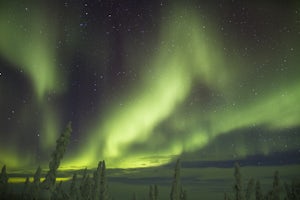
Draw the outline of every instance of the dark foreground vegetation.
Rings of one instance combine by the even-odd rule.
[[[27,176],[21,193],[14,192],[13,184],[9,184],[9,176],[6,171],[6,165],[3,166],[0,176],[0,200],[11,200],[15,199],[34,200],[42,199],[49,200],[114,200],[113,196],[109,193],[107,180],[106,177],[106,168],[105,161],[100,161],[97,168],[94,172],[91,178],[85,169],[79,178],[76,173],[73,176],[70,185],[68,189],[62,189],[63,182],[57,182],[56,179],[57,171],[70,139],[72,129],[71,128],[71,122],[67,126],[65,131],[58,137],[56,148],[52,155],[49,165],[49,169],[46,174],[44,181],[41,181],[41,168],[38,167],[33,177],[32,183]],[[247,185],[243,185],[240,171],[240,167],[238,163],[235,163],[234,170],[234,180],[233,191],[230,193],[224,193],[224,200],[300,200],[300,182],[292,181],[289,185],[288,183],[280,184],[278,170],[274,174],[272,189],[266,193],[263,193],[260,184],[259,180],[250,179]],[[170,200],[188,200],[188,195],[180,180],[180,160],[178,159],[175,166],[174,174],[169,197]],[[148,197],[149,200],[159,200],[159,189],[157,185],[150,185]],[[134,192],[130,199],[137,200],[136,194]]]

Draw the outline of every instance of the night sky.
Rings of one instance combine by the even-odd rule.
[[[100,1],[59,1],[19,1],[1,0],[0,5],[0,166],[6,164],[9,169],[34,168],[39,165],[47,166],[51,153],[55,148],[56,140],[68,122],[72,121],[73,130],[71,140],[61,166],[66,169],[96,167],[99,160],[105,159],[109,168],[129,168],[159,166],[171,163],[179,156],[189,166],[207,165],[216,166],[231,165],[234,160],[240,160],[249,165],[278,165],[300,164],[300,1],[219,1]]]

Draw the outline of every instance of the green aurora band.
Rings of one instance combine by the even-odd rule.
[[[253,126],[263,127],[267,130],[294,128],[300,125],[300,85],[297,76],[299,59],[290,60],[287,64],[289,68],[288,74],[282,75],[290,79],[282,78],[275,73],[268,74],[263,83],[258,81],[250,85],[240,86],[246,76],[255,76],[255,69],[248,66],[247,62],[238,56],[231,58],[224,56],[221,38],[214,30],[213,23],[209,25],[199,23],[200,16],[191,10],[187,12],[179,9],[161,23],[160,47],[158,52],[144,64],[151,67],[142,68],[142,80],[130,87],[125,94],[115,95],[117,100],[113,101],[107,110],[99,110],[99,120],[94,120],[91,126],[86,130],[88,137],[80,143],[80,147],[76,152],[68,153],[62,164],[62,169],[89,167],[95,167],[99,160],[106,159],[109,167],[119,167],[123,168],[157,166],[168,162],[182,153],[198,151],[214,141],[215,137],[238,130],[246,129]],[[55,90],[63,95],[63,87],[58,84],[62,81],[57,67],[54,43],[56,38],[55,27],[48,30],[43,26],[45,17],[40,13],[27,20],[30,34],[20,33],[18,24],[24,24],[22,15],[14,22],[4,20],[9,14],[3,5],[0,10],[0,26],[5,28],[0,30],[0,53],[16,67],[23,70],[30,79],[34,87],[37,100],[40,104],[44,114],[43,137],[41,137],[42,147],[47,150],[54,146],[56,137],[60,129],[59,118],[59,112],[52,106],[47,104],[45,96],[50,91]],[[217,101],[209,102],[213,105],[208,109],[204,105],[194,104],[188,102],[197,87],[209,88],[210,92],[216,94]],[[20,166],[18,150],[6,150],[4,155],[2,149],[0,157],[5,157],[4,161],[10,166]],[[256,153],[262,153],[267,154],[275,150],[265,145],[257,149],[247,149],[241,144],[237,153],[240,157]],[[163,125],[167,126],[172,133],[166,134],[163,129],[158,128]],[[253,93],[253,87],[260,91]],[[136,59],[134,55],[130,55],[132,59]],[[289,149],[296,148],[292,144]],[[203,100],[206,105],[210,103]],[[140,70],[140,65],[135,67]]]
[[[31,102],[39,105],[39,112],[42,113],[43,122],[42,127],[40,140],[41,144],[46,151],[54,147],[59,131],[58,127],[60,126],[59,121],[60,117],[53,106],[47,102],[47,95],[52,93],[57,94],[61,93],[65,87],[62,84],[61,73],[58,73],[58,67],[56,51],[56,23],[48,17],[46,13],[43,13],[40,7],[36,6],[31,6],[30,10],[27,10],[16,2],[11,1],[7,2],[3,1],[0,5],[0,50],[1,56],[5,58],[14,67],[19,71],[27,76],[31,82],[37,102]],[[12,150],[11,147],[2,148],[0,157],[5,159],[2,161],[9,166],[16,167],[27,163],[31,163],[34,158],[29,152],[26,157],[22,152],[22,156],[18,150]],[[21,114],[24,120],[34,113],[25,109]]]
[[[16,5],[7,5],[7,3],[2,3],[5,5],[1,5],[0,23],[1,27],[5,27],[0,29],[0,49],[1,55],[5,57],[17,68],[22,71],[30,77],[38,99],[42,101],[47,92],[51,90],[55,90],[59,91],[63,86],[59,85],[61,79],[58,70],[56,60],[57,56],[55,52],[56,48],[55,49],[56,40],[55,25],[46,15],[41,13],[40,9],[34,9],[28,13],[20,8],[13,11],[10,9],[15,6],[20,7]],[[11,12],[16,12],[17,14],[16,18],[9,17]]]
[[[300,99],[299,81],[291,80],[277,80],[279,85],[272,90],[268,85],[260,87],[262,94],[248,98],[252,100],[247,102],[248,94],[242,90],[250,91],[250,88],[238,88],[243,77],[247,77],[249,71],[241,70],[239,66],[245,64],[240,61],[236,63],[226,64],[225,59],[222,55],[221,48],[215,39],[219,37],[206,27],[199,25],[199,17],[192,12],[186,13],[178,10],[175,15],[170,17],[162,26],[161,47],[157,55],[154,55],[150,67],[154,71],[145,71],[143,81],[130,92],[120,97],[118,102],[123,102],[121,107],[116,101],[110,106],[111,110],[106,113],[99,113],[106,116],[102,123],[96,122],[92,129],[90,138],[83,147],[78,156],[65,162],[65,166],[94,166],[99,157],[106,159],[111,167],[144,167],[160,165],[171,161],[174,155],[179,155],[185,152],[192,152],[203,148],[215,139],[218,135],[228,133],[232,131],[255,126],[264,126],[267,130],[297,127],[300,123],[300,108],[297,104]],[[205,113],[193,113],[193,117],[180,116],[178,109],[188,98],[192,90],[197,84],[208,86],[212,92],[222,94],[222,102],[214,104],[214,108]],[[238,148],[237,154],[242,157],[252,153],[262,153],[267,154],[276,149],[269,149],[268,145],[263,145],[258,149],[246,150],[243,145]],[[155,128],[169,120],[169,128],[175,132],[167,136]],[[142,148],[135,149],[134,145],[142,145]],[[296,69],[296,65],[290,64],[292,69]],[[197,105],[197,110],[201,110],[201,105]],[[295,144],[288,147],[294,149]],[[205,125],[209,121],[210,127]]]

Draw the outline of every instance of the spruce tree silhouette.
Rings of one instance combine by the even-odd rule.
[[[170,196],[170,200],[179,200],[179,196],[180,180],[180,159],[178,159],[175,166],[173,180],[171,190]]]
[[[71,181],[69,193],[69,198],[73,200],[78,200],[79,198],[79,189],[77,185],[77,175],[78,174],[74,173]]]
[[[246,191],[245,198],[246,200],[250,200],[253,198],[251,198],[254,192],[254,179],[251,178],[248,183]]]
[[[7,198],[8,194],[8,178],[9,180],[6,170],[6,166],[5,164],[2,168],[0,176],[0,199],[4,199]]]
[[[102,161],[99,161],[98,166],[96,170],[93,175],[93,187],[92,198],[93,200],[97,200],[100,199],[100,181],[101,177],[102,165]]]
[[[31,196],[30,187],[31,186],[30,183],[29,177],[26,177],[26,178],[23,189],[22,194],[21,194],[23,199],[26,200],[27,200],[31,199],[30,194]]]
[[[149,200],[154,200],[154,192],[153,187],[151,184],[149,187]]]
[[[135,200],[137,200],[137,196],[135,192],[134,191],[132,199]]]
[[[258,200],[263,200],[263,195],[261,190],[260,181],[258,180],[256,181],[255,192],[255,199]]]
[[[34,175],[34,178],[31,189],[31,196],[33,200],[35,200],[39,199],[40,187],[41,181],[40,183],[41,175],[41,170],[40,166],[39,166],[36,171]]]
[[[48,189],[52,190],[55,184],[57,170],[60,164],[60,162],[63,157],[66,150],[66,148],[70,140],[70,138],[72,130],[71,126],[71,122],[69,122],[65,130],[56,141],[56,148],[52,155],[52,158],[50,162],[49,163],[49,170],[47,174],[46,175],[45,179],[41,185],[43,189]]]
[[[242,184],[242,179],[240,171],[240,167],[239,163],[236,162],[235,164],[234,175],[235,179],[234,190],[234,199],[237,200],[241,200],[245,199],[243,197],[242,187],[243,189]]]
[[[80,199],[86,199],[90,200],[91,196],[92,182],[91,182],[89,174],[87,173],[87,169],[86,167],[83,173],[83,176],[81,180],[80,187]]]
[[[157,200],[159,199],[159,194],[158,187],[155,183],[154,188],[154,199]]]
[[[272,196],[272,200],[279,200],[280,198],[280,188],[279,177],[279,173],[280,172],[276,171],[275,170],[273,183]]]
[[[110,199],[109,193],[108,190],[108,186],[106,178],[106,165],[104,160],[102,161],[101,170],[100,187],[100,200],[106,200]]]

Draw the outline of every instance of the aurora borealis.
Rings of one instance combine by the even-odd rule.
[[[268,156],[278,152],[283,154],[293,152],[300,153],[300,66],[300,16],[299,3],[295,1],[270,3],[260,2],[217,1],[209,3],[204,1],[190,1],[184,3],[177,1],[50,1],[21,1],[15,2],[6,0],[0,2],[0,163],[15,169],[47,164],[56,139],[68,121],[73,121],[73,135],[61,168],[72,168],[95,167],[99,160],[105,159],[111,168],[128,168],[158,166],[168,163],[181,156],[188,161],[218,161],[245,159],[249,156]]]

